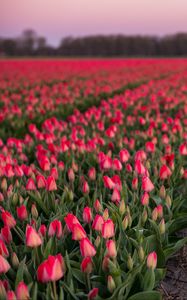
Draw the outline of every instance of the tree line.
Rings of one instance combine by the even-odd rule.
[[[153,56],[187,56],[187,33],[180,33],[159,37],[155,36],[131,35],[99,35],[80,37],[67,37],[61,40],[59,46],[55,47],[48,44],[46,38],[38,35],[34,31],[29,29],[24,31],[20,37],[16,38],[0,38],[0,56],[99,56]]]

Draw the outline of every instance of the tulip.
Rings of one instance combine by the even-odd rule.
[[[171,170],[165,165],[162,165],[162,167],[160,169],[159,175],[160,179],[164,180],[170,177],[172,174]]]
[[[121,196],[119,190],[116,188],[114,188],[111,198],[112,201],[115,202],[119,203],[121,199]]]
[[[34,181],[33,178],[29,178],[26,185],[26,190],[36,190],[36,186]]]
[[[113,237],[115,233],[114,232],[114,224],[112,220],[110,219],[108,219],[102,226],[102,234],[103,238],[109,238]]]
[[[154,189],[154,185],[153,184],[149,178],[149,177],[144,176],[142,179],[142,190],[146,192],[150,192]]]
[[[73,225],[76,224],[80,224],[80,223],[77,218],[77,217],[70,213],[69,214],[68,213],[64,219],[67,226],[70,232],[71,231],[73,230]]]
[[[88,172],[88,176],[90,180],[95,181],[96,177],[96,171],[94,167],[93,167],[91,168],[90,168]]]
[[[106,241],[107,255],[114,258],[117,256],[117,253],[115,241],[111,240],[107,240],[109,241]]]
[[[104,223],[104,220],[102,216],[100,215],[96,215],[94,219],[92,224],[92,228],[97,231],[102,231],[102,227]]]
[[[3,211],[1,215],[2,220],[4,224],[4,225],[10,228],[11,228],[15,227],[16,223],[16,222],[13,216],[7,211]]]
[[[12,240],[12,236],[10,228],[7,226],[3,226],[5,227],[1,228],[1,236],[4,242],[5,241],[8,245]]]
[[[55,179],[51,176],[49,176],[46,181],[46,187],[47,191],[52,191],[57,190],[57,187]]]
[[[16,295],[17,299],[22,300],[29,300],[30,298],[28,287],[26,285],[22,280],[21,283],[20,281],[16,289]]]
[[[95,248],[94,247],[88,238],[84,238],[82,239],[81,239],[80,243],[80,247],[81,255],[84,257],[90,256],[89,257],[95,256],[96,252]]]
[[[108,291],[109,289],[110,293],[113,293],[114,289],[115,291],[116,285],[112,276],[110,274],[108,277],[107,283]]]
[[[84,238],[86,237],[86,233],[83,227],[79,224],[74,224],[72,228],[72,238],[73,240],[77,240],[79,241]]]
[[[26,245],[29,247],[35,247],[33,248],[40,246],[42,243],[41,237],[39,235],[33,227],[29,225],[27,225],[26,230]]]
[[[89,292],[88,296],[88,300],[93,300],[97,297],[99,289],[98,291],[98,288],[94,288]]]
[[[129,160],[130,156],[129,152],[127,151],[129,150],[123,149],[122,149],[119,154],[121,162],[124,163],[125,163]]]
[[[20,207],[17,207],[17,217],[22,221],[26,220],[28,216],[27,210],[25,205],[21,205]]]
[[[0,254],[0,275],[2,273],[6,273],[10,268],[10,266],[7,260]]]
[[[149,253],[149,254],[147,258],[147,267],[150,269],[154,270],[156,268],[157,262],[157,256],[156,252],[153,252]]]
[[[115,185],[115,184],[110,177],[106,176],[103,176],[104,185],[106,188],[113,189]]]
[[[114,159],[112,163],[113,169],[113,170],[117,171],[121,171],[122,170],[122,166],[121,162],[117,159]]]
[[[85,223],[90,223],[92,220],[92,215],[91,208],[87,206],[87,207],[84,208],[83,213],[83,219]]]
[[[90,274],[92,272],[93,266],[92,259],[90,257],[86,257],[82,260],[81,267],[81,271],[85,273]]]
[[[58,239],[62,237],[62,225],[60,221],[56,219],[54,220],[50,223],[50,224],[48,232],[48,236],[50,237],[56,235],[56,236]]]
[[[17,300],[16,296],[14,292],[15,291],[10,290],[8,292],[7,290],[6,299],[7,300]]]
[[[37,270],[37,275],[38,281],[43,282],[41,283],[46,283],[50,281],[56,281],[63,277],[64,274],[63,269],[63,259],[60,253],[55,256],[51,256],[51,254],[44,262],[40,264]]]
[[[94,203],[94,207],[96,212],[101,212],[102,211],[102,207],[101,204],[97,198]]]
[[[5,256],[3,257],[8,257],[9,256],[9,252],[3,240],[0,239],[0,255]]]
[[[89,187],[88,182],[84,180],[82,188],[82,192],[85,194],[89,194],[89,189],[90,191]]]
[[[42,175],[38,175],[36,178],[37,185],[38,189],[45,188],[46,186],[46,180],[44,176]]]
[[[149,204],[149,195],[146,191],[142,196],[141,198],[141,202],[143,206],[148,206]]]

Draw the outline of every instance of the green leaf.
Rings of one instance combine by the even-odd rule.
[[[33,287],[32,290],[32,300],[37,300],[38,298],[38,287],[37,282],[35,282]]]
[[[23,277],[25,265],[26,257],[20,262],[19,267],[17,271],[15,283],[15,290],[20,281],[23,281]]]
[[[76,269],[72,269],[72,273],[73,275],[80,283],[85,284],[85,276],[84,275],[80,270]]]
[[[169,234],[176,232],[187,227],[187,214],[183,214],[183,215],[179,217],[174,220],[173,221],[169,227],[168,230],[169,230]]]
[[[45,260],[51,253],[51,249],[53,242],[52,244],[53,238],[51,237],[47,243],[46,248],[45,246],[44,254],[43,255]]]
[[[146,291],[153,290],[153,289],[155,285],[155,275],[154,270],[150,269],[147,269],[145,276],[143,278],[143,290]]]
[[[164,253],[166,260],[170,257],[176,252],[182,248],[187,242],[187,237],[184,238],[180,240],[174,245],[167,247],[164,251]]]
[[[141,292],[134,295],[127,299],[130,300],[162,300],[162,298],[161,294],[157,291],[147,291],[145,292]]]

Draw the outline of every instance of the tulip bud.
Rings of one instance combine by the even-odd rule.
[[[138,250],[138,255],[141,262],[143,262],[145,256],[144,251],[142,246],[140,246]]]
[[[94,203],[94,207],[97,213],[98,212],[102,212],[102,207],[100,202],[97,198],[96,201]]]
[[[129,255],[128,254],[127,265],[128,269],[131,270],[133,269],[133,260],[131,256]]]
[[[13,251],[11,259],[13,267],[16,269],[18,268],[19,264],[19,260],[16,253],[14,252]]]
[[[6,300],[17,300],[16,296],[14,292],[15,291],[10,290],[12,291],[7,291],[6,298]]]
[[[165,233],[165,221],[163,218],[160,222],[159,227],[160,233],[163,234]]]
[[[97,297],[99,289],[98,288],[94,288],[89,292],[88,296],[88,300],[93,300]]]
[[[35,204],[32,204],[31,211],[31,215],[32,213],[33,218],[37,219],[38,217],[38,212]]]
[[[126,209],[125,206],[125,201],[122,199],[119,206],[119,211],[122,216],[124,214]]]
[[[141,219],[143,224],[145,224],[146,220],[147,222],[148,213],[147,215],[147,211],[145,208],[144,211],[143,211]]]
[[[103,213],[103,217],[104,221],[107,221],[109,217],[108,209],[106,208]]]
[[[172,204],[171,197],[168,195],[167,195],[165,200],[168,207],[170,208]]]
[[[86,257],[82,260],[81,267],[81,271],[85,273],[89,274],[91,273],[93,269],[93,265],[92,260],[90,257]]]
[[[158,213],[157,208],[156,206],[152,212],[152,220],[156,221],[158,217]]]
[[[126,230],[128,226],[128,216],[124,216],[126,217],[123,219],[122,225],[124,230]]]
[[[30,298],[29,292],[28,288],[24,282],[23,281],[19,283],[16,289],[16,293],[17,299],[22,300],[29,300]]]
[[[0,299],[5,300],[6,298],[6,291],[3,283],[1,279],[0,282]]]
[[[3,192],[7,191],[7,186],[8,188],[7,183],[7,182],[6,178],[3,178],[1,182],[1,188]]]
[[[109,289],[110,293],[113,293],[114,289],[115,291],[116,285],[112,276],[110,274],[108,277],[107,283],[108,291]]]
[[[92,215],[91,208],[89,207],[85,207],[83,211],[83,219],[85,223],[90,223],[92,220]]]
[[[108,256],[104,256],[102,263],[102,268],[103,272],[108,272],[109,270],[109,264],[110,260]]]
[[[156,252],[153,252],[149,253],[149,254],[147,258],[147,267],[153,270],[156,268],[157,262],[157,256]]]
[[[115,258],[117,255],[117,253],[115,241],[111,240],[109,240],[106,242],[107,254],[110,258],[111,257]]]
[[[131,227],[132,223],[132,218],[130,214],[127,215],[128,219],[128,223],[129,229]]]
[[[18,202],[19,198],[17,193],[14,193],[12,199],[12,204],[16,206]]]
[[[160,189],[159,194],[160,198],[165,199],[166,195],[166,191],[164,185],[162,185]]]
[[[98,248],[100,244],[101,240],[100,236],[96,236],[98,237],[95,239],[94,245]]]

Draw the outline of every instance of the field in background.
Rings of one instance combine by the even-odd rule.
[[[175,233],[187,226],[187,59],[170,59],[94,60],[83,60],[0,60],[0,89],[0,267],[0,298],[13,299],[14,293],[18,299],[99,299],[140,300],[161,299],[161,295],[155,289],[165,276],[167,260],[187,242],[187,237],[181,237]]]

